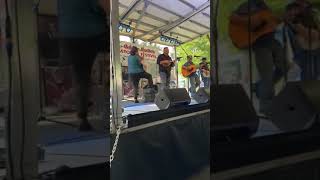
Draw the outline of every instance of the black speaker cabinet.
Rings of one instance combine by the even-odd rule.
[[[304,82],[289,82],[286,86],[273,100],[272,111],[272,115],[271,119],[274,124],[282,131],[299,131],[311,128],[315,121],[317,116],[316,116],[320,109],[320,81],[308,81]]]
[[[256,132],[258,128],[259,123],[259,119],[253,106],[247,94],[243,88],[240,84],[229,84],[223,85],[213,86],[212,92],[213,96],[211,104],[213,108],[213,118],[211,122],[211,132],[213,135],[213,139],[227,137],[231,139],[248,138]]]
[[[99,180],[109,180],[110,178],[110,174],[109,161],[108,163],[104,163],[91,165],[83,167],[71,168],[66,167],[63,166],[59,168],[58,169],[56,173],[55,178],[57,180],[73,180],[71,179],[84,180],[92,179]]]
[[[179,106],[184,105],[189,105],[191,101],[189,94],[185,88],[178,88],[174,89],[168,89],[160,90],[156,96],[155,100],[155,104],[157,105],[160,110],[167,109],[171,107]]]
[[[199,88],[194,97],[193,97],[197,103],[208,103],[210,100],[210,88]]]

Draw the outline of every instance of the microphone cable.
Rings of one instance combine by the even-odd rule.
[[[11,110],[12,92],[12,50],[13,48],[12,41],[11,18],[9,12],[8,0],[5,0],[5,11],[6,15],[5,22],[5,45],[8,61],[8,79],[9,83],[8,92],[8,100],[7,121],[6,120],[7,127],[6,131],[7,139],[7,150],[8,158],[7,162],[10,169],[10,175],[12,179],[15,179],[14,172],[14,165],[12,152],[11,133],[11,123],[12,117],[11,119],[11,114],[12,108]]]

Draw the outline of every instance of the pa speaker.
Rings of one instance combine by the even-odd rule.
[[[275,125],[282,131],[299,131],[311,128],[315,121],[317,116],[318,112],[320,112],[320,81],[308,81],[304,82],[289,82],[283,90],[273,99],[272,108],[271,110],[272,114],[271,119],[274,125]]]
[[[212,101],[213,113],[213,121],[211,124],[211,131],[213,135],[213,139],[217,139],[224,138],[228,137],[228,139],[239,139],[237,138],[245,139],[251,137],[257,131],[259,123],[259,119],[253,106],[247,94],[244,90],[240,84],[223,85],[213,86],[213,97]]]
[[[109,180],[110,178],[110,170],[109,166],[106,166],[110,163],[108,161],[108,164],[104,163],[96,164],[83,167],[71,168],[66,166],[62,166],[57,169],[56,172],[55,179],[58,180],[72,180],[70,179],[85,180],[91,179],[100,180]]]
[[[184,105],[189,105],[191,101],[191,99],[186,89],[184,88],[177,88],[175,89],[168,89],[160,90],[156,96],[155,100],[155,104],[157,105],[160,110],[167,109],[171,107],[174,107]]]
[[[208,103],[210,100],[210,88],[199,88],[197,92],[196,93],[193,98],[194,98],[197,103]]]

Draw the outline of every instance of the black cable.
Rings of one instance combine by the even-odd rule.
[[[217,12],[213,13],[215,15],[213,19],[213,22],[214,24],[210,26],[213,27],[213,32],[212,30],[213,36],[212,35],[213,40],[214,49],[215,65],[215,76],[216,85],[219,85],[219,66],[218,45],[218,31],[217,24],[219,4],[219,0],[216,1],[216,6],[214,10]],[[212,71],[212,66],[211,69]]]
[[[11,111],[12,91],[12,41],[11,22],[11,18],[9,12],[8,0],[5,0],[6,23],[5,31],[6,37],[6,46],[8,61],[8,67],[9,71],[8,80],[9,80],[8,104],[7,125],[7,141],[8,145],[7,149],[8,153],[8,158],[7,162],[10,169],[10,174],[11,178],[15,179],[14,172],[14,167],[12,151],[11,146],[12,148],[11,139],[11,120],[12,120],[11,115]]]
[[[20,88],[21,107],[22,119],[22,126],[21,141],[20,160],[20,164],[21,178],[24,179],[24,164],[25,139],[25,113],[24,104],[25,106],[24,99],[24,90],[23,85],[22,68],[21,59],[20,44],[19,27],[18,8],[18,4],[17,6],[18,1],[16,0],[14,1],[15,9],[15,14],[16,36],[17,50],[18,64],[18,68],[20,83],[19,82]]]
[[[252,36],[251,31],[251,2],[252,1],[248,0],[248,33],[249,31],[248,35],[249,51],[248,50],[249,54],[249,80],[250,98],[250,99],[253,104],[253,92],[252,83],[253,79],[252,74],[252,49],[251,38],[252,40],[251,34]]]

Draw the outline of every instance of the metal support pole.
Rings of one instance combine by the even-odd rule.
[[[211,19],[211,26],[213,29],[211,32],[211,34],[210,39],[212,43],[209,44],[213,44],[213,48],[211,48],[211,59],[214,58],[213,60],[215,65],[215,84],[218,85],[219,85],[219,64],[218,47],[218,34],[217,23],[219,4],[219,0],[216,0],[214,4],[210,6],[212,16],[214,17],[212,18]],[[211,70],[213,69],[211,66]],[[211,62],[213,61],[211,60],[210,60]]]
[[[252,47],[250,43],[249,45],[248,53],[249,57],[249,78],[250,84],[249,82],[250,95],[250,99],[253,104],[253,76],[252,72],[253,74],[252,67]],[[248,5],[248,11],[250,15],[252,9],[250,0],[247,1]],[[252,22],[251,16],[248,16],[248,29],[250,29],[252,23],[251,20]],[[252,36],[251,31],[249,31],[248,42],[251,42]]]
[[[12,179],[9,173],[13,171],[15,179],[33,180],[37,177],[38,173],[37,139],[37,120],[40,110],[39,106],[40,98],[40,92],[38,88],[39,84],[38,60],[37,39],[36,33],[37,33],[36,17],[32,10],[33,0],[25,0],[23,1],[14,0],[9,1],[12,12],[13,38],[13,48],[12,71],[13,78],[12,96],[11,127],[11,141],[13,158],[13,169],[8,168],[8,179]]]
[[[122,105],[121,105],[123,97],[122,84],[122,74],[120,58],[120,46],[119,31],[118,27],[119,21],[119,2],[116,0],[111,0],[111,27],[110,25],[111,31],[111,37],[112,41],[110,41],[111,51],[112,76],[112,82],[111,80],[112,86],[112,119],[116,126],[118,126],[122,124]]]
[[[175,57],[176,63],[175,67],[176,71],[176,88],[179,88],[179,71],[178,73],[179,67],[179,60],[177,59],[177,55],[176,46],[174,46]]]

